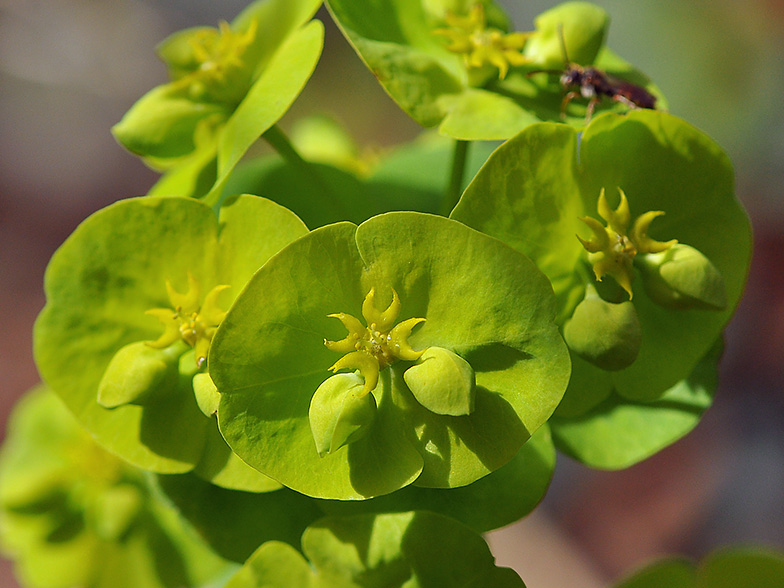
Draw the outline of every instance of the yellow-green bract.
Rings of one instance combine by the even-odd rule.
[[[47,303],[36,323],[34,337],[36,360],[43,378],[101,444],[141,468],[164,473],[180,473],[193,470],[217,484],[249,490],[271,490],[280,486],[240,462],[222,440],[208,405],[215,403],[204,397],[205,385],[197,386],[200,403],[195,396],[193,377],[206,373],[206,366],[196,356],[208,349],[213,326],[253,274],[272,254],[308,230],[293,213],[263,198],[242,195],[221,208],[218,216],[207,206],[195,200],[146,197],[121,201],[96,213],[83,222],[53,256],[45,277]],[[163,350],[150,347],[156,341],[167,344]],[[165,317],[174,317],[171,325],[160,322]],[[160,339],[171,330],[174,338]],[[216,299],[208,304],[211,292]]]
[[[571,384],[552,421],[554,437],[561,449],[596,467],[619,468],[638,462],[688,432],[710,404],[715,380],[716,343],[740,299],[749,265],[751,240],[748,218],[734,195],[732,167],[726,155],[710,138],[673,115],[639,109],[624,116],[609,113],[594,118],[579,140],[576,132],[563,124],[541,123],[528,128],[497,149],[466,190],[451,217],[498,238],[531,257],[551,281],[558,300],[558,321],[575,343]],[[671,285],[716,302],[712,304],[663,304],[649,295],[651,264],[658,264],[649,249],[678,248],[683,243],[711,262],[712,276],[693,285],[670,276]],[[619,304],[630,299],[639,320],[640,337],[626,329],[626,354],[616,347],[609,357],[593,357],[589,342],[576,335],[595,336],[597,347],[617,345],[608,334],[569,331],[569,319],[591,320],[578,310],[589,286],[607,303]],[[619,271],[608,270],[610,262],[594,243],[603,233],[610,245],[606,252],[618,256]]]
[[[315,497],[356,500],[386,494],[413,483],[426,487],[448,488],[468,485],[510,461],[530,435],[548,419],[561,397],[569,374],[569,359],[556,325],[554,299],[548,281],[526,258],[500,242],[446,218],[416,213],[387,213],[357,225],[340,223],[318,229],[281,251],[255,275],[218,330],[213,343],[210,372],[222,396],[218,413],[222,432],[236,453],[252,466],[293,489]],[[310,400],[340,356],[325,345],[324,340],[336,342],[346,337],[346,327],[330,315],[337,313],[360,316],[372,288],[377,291],[376,309],[391,307],[394,289],[401,304],[395,316],[402,321],[425,318],[407,340],[415,351],[437,346],[455,352],[471,366],[476,376],[475,405],[469,415],[451,416],[432,412],[417,401],[402,377],[413,361],[385,358],[372,392],[378,409],[366,435],[321,458],[309,422]]]

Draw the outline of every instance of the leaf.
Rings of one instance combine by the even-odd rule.
[[[784,557],[781,553],[762,548],[740,547],[729,547],[714,552],[705,557],[699,565],[673,558],[654,563],[633,574],[616,585],[616,588],[656,588],[663,586],[678,588],[730,588],[741,587],[758,588],[778,586],[784,582]]]
[[[458,488],[445,489],[425,488],[412,485],[387,495],[359,502],[337,501],[318,501],[319,507],[328,515],[350,516],[355,514],[404,512],[417,509],[435,512],[457,520],[478,532],[483,533],[511,524],[530,513],[544,497],[553,474],[556,456],[549,429],[546,424],[535,432],[510,462],[472,484]]]
[[[224,106],[212,103],[196,102],[185,96],[180,88],[174,84],[166,84],[152,89],[139,100],[132,107],[112,129],[113,136],[128,150],[140,156],[167,159],[182,157],[192,152],[195,148],[194,135],[199,124],[207,118],[214,124],[218,124],[230,117],[230,111]]]
[[[253,143],[283,116],[299,94],[315,68],[322,51],[324,30],[320,21],[312,21],[289,36],[275,54],[224,127],[218,142],[218,163],[217,180],[206,198],[209,202],[220,194],[230,173]]]
[[[468,528],[443,516],[421,511],[396,514],[347,517],[330,517],[316,523],[305,531],[302,541],[304,553],[310,559],[319,577],[338,586],[380,587],[385,586],[416,586],[420,588],[461,587],[492,588],[525,587],[519,577],[510,570],[495,568],[493,557],[483,539]]]
[[[448,182],[453,147],[452,141],[434,134],[398,148],[384,155],[368,176],[358,176],[340,168],[322,163],[311,163],[315,173],[323,180],[323,185],[316,184],[296,167],[289,165],[277,155],[257,158],[240,164],[229,177],[222,196],[240,193],[260,194],[292,210],[311,228],[345,220],[358,224],[375,215],[394,210],[407,210],[436,213]],[[481,166],[492,151],[492,144],[482,143],[473,145],[469,151],[465,177],[466,184]],[[344,213],[324,198],[324,184],[343,206]]]
[[[252,555],[241,569],[230,579],[224,588],[308,588],[314,585],[313,573],[304,557],[294,548],[284,543],[270,541],[261,545]]]
[[[697,588],[694,565],[687,561],[673,558],[654,563],[635,573],[630,577],[625,579],[615,586],[615,588],[659,588],[663,586],[670,588]]]
[[[243,563],[260,544],[269,541],[279,541],[298,547],[302,532],[311,523],[323,515],[313,500],[285,488],[263,493],[252,493],[220,488],[191,474],[175,475],[157,475],[157,482],[165,496],[173,503],[184,518],[195,528],[206,543],[222,557],[235,562]]]
[[[0,542],[16,559],[17,574],[26,585],[59,588],[86,586],[93,588],[123,588],[143,585],[152,588],[175,588],[186,585],[203,585],[214,580],[225,572],[225,562],[194,536],[193,531],[170,506],[159,501],[143,473],[100,448],[80,426],[56,396],[44,388],[38,388],[25,396],[13,412],[0,463]],[[41,487],[42,480],[47,480],[48,488]]]
[[[614,470],[629,467],[647,458],[686,435],[697,425],[703,413],[712,403],[717,383],[717,363],[723,346],[718,344],[696,367],[690,376],[669,389],[657,400],[650,402],[634,402],[622,397],[615,392],[586,412],[577,416],[554,417],[551,422],[555,443],[560,450],[591,467]]]

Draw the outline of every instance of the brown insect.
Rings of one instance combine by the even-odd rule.
[[[560,38],[565,64],[564,70],[536,70],[528,73],[529,76],[538,73],[560,73],[560,84],[566,93],[561,104],[561,118],[565,119],[567,106],[574,98],[581,96],[589,101],[586,111],[586,125],[590,120],[596,105],[605,98],[624,104],[631,108],[637,108],[656,109],[656,97],[641,86],[611,76],[596,67],[590,66],[583,67],[569,60],[564,39],[563,28],[559,27]]]

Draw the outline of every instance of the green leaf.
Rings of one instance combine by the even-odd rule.
[[[289,545],[274,541],[270,541],[260,546],[252,555],[241,569],[231,578],[224,588],[309,588],[315,584],[313,572],[304,557],[295,549]]]
[[[313,21],[292,33],[274,55],[226,124],[220,136],[218,144],[218,163],[217,180],[207,197],[208,202],[219,196],[230,173],[253,143],[284,115],[303,88],[315,68],[323,49],[324,29],[320,21]]]
[[[197,369],[193,354],[181,356],[175,386],[142,405],[124,404],[108,410],[98,402],[99,383],[118,351],[129,344],[157,340],[163,330],[159,320],[145,313],[150,309],[171,307],[166,285],[168,279],[176,292],[185,292],[188,275],[192,275],[205,293],[219,285],[231,285],[218,305],[225,310],[254,271],[281,247],[308,231],[292,213],[263,198],[241,196],[226,205],[217,218],[210,208],[199,202],[183,199],[149,198],[124,200],[98,212],[83,222],[52,258],[44,281],[48,302],[37,321],[34,334],[36,359],[43,377],[101,444],[142,469],[171,473],[191,471],[202,459],[216,425],[198,409],[191,380]],[[115,400],[123,396],[121,389],[112,391]]]
[[[56,396],[40,387],[24,397],[12,414],[0,462],[0,539],[5,549],[17,559],[16,571],[24,585],[52,588],[87,586],[91,588],[130,588],[141,585],[151,588],[178,588],[185,585],[203,585],[214,580],[225,572],[225,562],[208,549],[170,506],[159,501],[143,473],[100,448],[79,425]],[[46,479],[48,487],[40,485]]]
[[[208,192],[215,183],[217,170],[216,146],[213,141],[202,148],[198,147],[195,151],[167,169],[159,179],[148,192],[146,196],[161,196],[195,198],[200,197]],[[163,167],[169,167],[167,162]]]
[[[256,41],[250,49],[249,59],[257,63],[254,79],[256,79],[274,58],[277,51],[290,35],[313,17],[322,4],[322,0],[258,0],[248,5],[232,22],[232,28],[239,30],[247,30],[251,25],[251,21],[256,20],[262,29]]]
[[[664,586],[675,588],[765,588],[779,586],[784,582],[784,555],[767,549],[746,547],[730,547],[709,554],[698,566],[679,559],[667,559],[648,566],[620,582],[615,588],[657,588]]]
[[[358,227],[345,223],[327,226],[290,245],[257,272],[215,335],[210,372],[222,396],[219,414],[222,432],[236,453],[254,467],[294,489],[319,498],[360,499],[388,493],[414,482],[424,486],[451,487],[467,485],[510,461],[528,437],[548,419],[559,400],[570,370],[564,346],[553,323],[553,302],[547,282],[529,261],[501,243],[444,218],[412,213],[391,213],[372,218]],[[476,372],[476,408],[469,416],[453,417],[431,413],[414,400],[401,375],[411,363],[403,361],[384,371],[375,394],[378,411],[370,433],[324,458],[318,457],[307,417],[311,396],[328,375],[327,368],[340,358],[322,344],[325,338],[337,342],[346,331],[330,314],[342,311],[359,317],[363,299],[373,286],[388,300],[394,287],[403,303],[400,320],[421,316],[427,320],[409,339],[415,350],[437,345],[460,354]]]
[[[780,552],[775,552],[768,549],[747,547],[745,548],[731,548],[716,552],[708,556],[702,563],[698,572],[697,588],[732,588],[742,586],[757,587],[761,588],[782,585],[784,581],[784,555]]]
[[[184,95],[178,86],[169,84],[153,88],[135,104],[112,129],[112,133],[119,142],[131,152],[144,157],[168,159],[181,157],[190,153],[196,148],[194,137],[198,125],[208,119],[211,126],[220,124],[230,117],[230,111],[223,105],[211,103],[195,102]]]
[[[172,81],[153,89],[133,106],[113,130],[118,141],[153,167],[171,170],[170,174],[153,192],[157,195],[180,195],[201,197],[215,185],[215,175],[207,184],[216,150],[218,155],[217,192],[221,189],[225,177],[250,146],[286,112],[310,76],[320,55],[323,42],[323,27],[316,22],[305,25],[322,3],[316,0],[259,0],[249,5],[229,26],[222,22],[221,28],[198,27],[176,32],[161,43],[157,51],[166,64]],[[199,142],[199,134],[208,128],[208,140]]]
[[[313,163],[314,171],[321,178],[332,194],[339,198],[348,214],[342,213],[323,196],[324,187],[315,184],[295,166],[289,165],[276,155],[259,158],[240,164],[229,177],[223,194],[250,193],[263,195],[294,211],[309,227],[314,228],[345,220],[358,224],[377,214],[394,210],[406,210],[437,213],[448,181],[452,152],[452,140],[432,134],[412,143],[398,147],[383,157],[367,176],[356,175],[334,166],[321,163]],[[469,151],[465,177],[467,182],[481,166],[492,151],[492,144],[474,144]]]
[[[223,558],[240,563],[245,561],[261,543],[268,541],[279,541],[295,546],[299,545],[301,535],[305,528],[323,514],[313,500],[285,488],[263,493],[252,493],[220,488],[191,474],[157,475],[157,482],[162,492],[173,503],[184,518],[188,520],[210,547]]]
[[[302,541],[303,549],[315,568],[319,578],[334,586],[359,586],[363,587],[404,586],[423,588],[460,587],[506,588],[525,587],[519,577],[510,570],[496,568],[493,557],[483,539],[468,528],[443,516],[425,512],[409,512],[397,514],[327,518],[314,524],[305,531]]]
[[[685,560],[675,559],[668,559],[648,566],[617,584],[614,588],[660,588],[664,586],[671,588],[696,588],[696,573],[693,564]]]
[[[585,412],[576,416],[567,415],[559,416],[560,408],[551,422],[554,440],[560,450],[591,467],[614,470],[628,467],[647,458],[686,435],[698,424],[702,414],[712,403],[717,383],[717,372],[716,365],[721,354],[722,344],[717,344],[713,350],[697,365],[690,376],[669,389],[657,400],[650,402],[635,402],[624,398],[616,392],[611,393],[607,398]]]
[[[556,455],[548,426],[544,425],[534,433],[510,462],[479,480],[463,487],[448,489],[425,488],[412,485],[388,495],[359,502],[335,501],[319,501],[319,506],[326,514],[344,516],[368,513],[384,513],[401,512],[418,509],[431,511],[456,519],[481,534],[510,524],[529,514],[539,503],[546,493],[555,467]]]

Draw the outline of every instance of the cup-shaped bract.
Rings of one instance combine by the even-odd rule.
[[[161,588],[201,585],[216,580],[226,572],[226,562],[201,542],[172,506],[161,500],[144,472],[135,468],[99,447],[76,421],[58,398],[48,390],[38,389],[25,396],[11,415],[8,433],[0,458],[0,537],[4,553],[16,561],[16,571],[22,583],[31,588],[114,588],[138,586]]]
[[[717,310],[724,310],[727,306],[726,288],[721,274],[708,258],[695,248],[680,243],[662,252],[641,256],[638,264],[645,289],[651,299],[663,306],[678,309],[701,308]]]
[[[640,323],[632,302],[626,301],[615,303],[606,301],[597,296],[589,296],[577,305],[571,318],[565,323],[563,331],[565,340],[571,351],[603,370],[618,371],[631,365],[636,359],[639,352],[641,341]]]
[[[476,384],[473,370],[466,360],[450,350],[435,346],[426,349],[417,362],[403,373],[404,381],[418,402],[428,409],[438,414],[457,416],[470,414],[474,410]]]
[[[138,467],[163,473],[197,472],[218,484],[252,490],[265,490],[279,487],[235,458],[217,432],[216,420],[204,416],[214,412],[215,398],[209,381],[193,377],[206,375],[206,357],[215,326],[256,269],[281,248],[308,231],[293,213],[261,197],[241,196],[223,206],[217,216],[211,208],[196,200],[147,197],[121,201],[96,213],[83,222],[52,257],[45,279],[47,302],[35,325],[35,356],[43,378],[101,444]]]
[[[370,394],[361,394],[364,382],[355,374],[340,373],[330,377],[318,387],[311,400],[309,411],[309,421],[319,455],[332,453],[341,447],[360,438],[368,432],[376,413],[375,398]]]
[[[421,487],[413,484],[389,494],[362,501],[320,500],[315,501],[326,515],[348,516],[373,513],[377,514],[403,512],[414,510],[426,510],[447,516],[470,527],[480,534],[506,526],[528,515],[543,499],[551,482],[556,463],[556,453],[549,427],[546,423],[537,430],[521,448],[512,460],[486,476],[466,486],[445,489]]]
[[[564,93],[557,74],[566,67],[565,57],[554,60],[554,51],[561,55],[561,39],[569,48],[569,58],[643,86],[661,100],[660,93],[643,75],[603,46],[604,34],[609,18],[601,8],[584,2],[568,2],[545,13],[536,20],[537,31],[513,31],[500,6],[492,0],[462,1],[393,0],[389,2],[357,2],[353,0],[326,0],[333,18],[349,41],[389,94],[406,113],[424,127],[437,127],[442,134],[461,140],[505,140],[531,124],[545,120],[561,120]],[[565,112],[565,121],[577,127],[585,124],[586,102],[574,99]],[[599,104],[595,110],[628,110],[629,106],[607,99]]]
[[[552,8],[537,16],[535,20],[535,31],[526,43],[525,54],[540,68],[563,68],[569,61],[583,66],[595,63],[604,44],[607,30],[609,26],[609,15],[604,9],[592,3],[579,1],[569,1]]]
[[[548,419],[561,397],[570,372],[567,352],[554,321],[554,301],[549,283],[528,259],[500,242],[448,219],[417,213],[387,213],[357,225],[340,223],[318,229],[284,249],[254,275],[215,335],[209,370],[222,396],[218,413],[222,432],[234,451],[253,467],[297,491],[320,498],[363,499],[386,494],[413,483],[428,487],[448,488],[467,485],[511,461],[527,438]],[[330,366],[359,371],[365,394],[373,394],[378,409],[366,435],[320,458],[307,415],[315,391],[328,378]],[[475,405],[470,414],[458,417],[434,413],[415,400],[402,375],[413,366],[420,351],[435,346],[450,350],[466,360],[476,375]],[[413,319],[419,322],[406,341],[414,355],[388,344],[399,325],[410,326]]]
[[[187,348],[183,345],[172,346],[167,349],[154,349],[141,340],[124,346],[113,356],[98,385],[98,403],[107,408],[114,408],[127,404],[142,404],[147,399],[176,389],[179,376],[179,365],[180,357]]]
[[[229,24],[222,22],[219,28],[198,27],[176,32],[161,43],[157,52],[168,68],[171,81],[155,88],[139,99],[112,130],[118,141],[153,167],[173,171],[153,191],[162,195],[204,195],[184,193],[188,190],[219,190],[233,168],[252,144],[282,117],[299,94],[315,68],[323,46],[323,27],[319,21],[308,22],[321,4],[321,0],[258,0],[252,3]],[[212,176],[204,183],[203,175]]]
[[[609,304],[631,300],[640,324],[641,338],[638,357],[627,367],[618,371],[606,371],[574,354],[571,384],[552,422],[554,437],[562,449],[593,465],[610,468],[625,467],[650,455],[689,431],[709,404],[716,371],[702,364],[716,359],[713,347],[740,299],[749,265],[751,238],[748,220],[734,193],[732,166],[724,153],[710,138],[676,117],[651,110],[636,110],[624,116],[609,114],[596,117],[583,133],[579,145],[575,131],[563,125],[543,123],[529,128],[497,149],[467,189],[451,217],[502,240],[530,257],[551,280],[558,302],[558,323],[564,325],[573,317],[589,285]],[[672,309],[652,299],[643,286],[641,262],[652,250],[673,248],[674,239],[700,252],[720,275],[726,290],[726,306],[722,311],[700,308]],[[619,262],[614,268],[608,256],[615,242]],[[608,419],[606,411],[625,412],[624,418]],[[634,437],[634,443],[623,443],[624,436]],[[592,447],[592,437],[603,431]],[[671,418],[673,410],[684,418]]]
[[[492,554],[481,536],[463,525],[444,516],[424,511],[413,511],[398,514],[364,515],[345,517],[327,517],[311,525],[302,535],[302,555],[291,546],[278,542],[269,542],[262,545],[228,583],[225,588],[308,588],[315,585],[342,588],[361,586],[416,586],[422,588],[440,588],[446,586],[463,586],[475,588],[524,588],[523,582],[512,569],[496,567]]]

